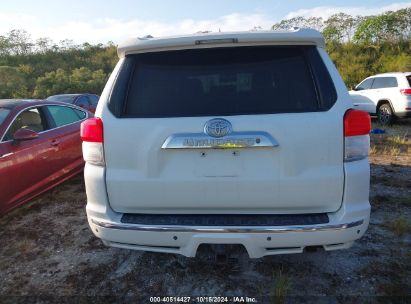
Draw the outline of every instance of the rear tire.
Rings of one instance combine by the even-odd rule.
[[[387,103],[380,105],[377,112],[378,116],[378,120],[381,125],[390,125],[394,122],[395,118],[394,113],[391,107],[388,103]]]

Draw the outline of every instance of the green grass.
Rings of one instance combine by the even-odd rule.
[[[407,122],[403,122],[390,126],[382,126],[377,123],[373,123],[373,128],[378,128],[383,129],[387,132],[383,134],[371,134],[371,140],[370,155],[385,155],[392,156],[407,155],[411,155],[411,142],[410,138],[411,132],[411,125]]]
[[[271,299],[271,303],[285,303],[286,297],[290,288],[290,280],[286,274],[285,275],[281,269],[273,274],[273,277],[274,283],[271,289],[270,295]]]
[[[408,134],[407,134],[408,132],[407,131],[404,135],[400,135],[394,136],[389,137],[389,139],[393,144],[400,145],[407,145],[409,143]]]
[[[411,155],[411,144],[408,138],[398,137],[400,136],[378,135],[371,135],[370,155],[385,155],[392,156],[407,155]]]
[[[397,236],[401,236],[411,231],[411,225],[410,221],[404,216],[402,215],[392,222],[388,224],[388,226]]]

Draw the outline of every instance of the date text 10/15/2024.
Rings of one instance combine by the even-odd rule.
[[[166,296],[162,297],[159,296],[155,297],[150,297],[150,303],[258,303],[257,299],[253,297],[241,296],[228,297],[224,296],[197,296],[193,297],[189,296],[179,296],[181,297]]]

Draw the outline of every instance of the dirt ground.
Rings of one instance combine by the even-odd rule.
[[[150,303],[150,296],[231,296],[255,297],[259,303],[304,302],[319,303],[370,303],[411,302],[411,121],[404,121],[399,124],[386,129],[386,134],[372,135],[371,164],[371,188],[370,199],[372,206],[371,222],[367,233],[348,250],[265,257],[261,259],[249,259],[244,252],[239,252],[225,263],[218,262],[203,252],[195,260],[172,254],[146,253],[105,247],[91,232],[87,224],[85,209],[86,199],[82,176],[78,176],[39,197],[29,204],[7,215],[0,219],[0,303],[61,302],[66,301],[85,302],[114,302],[131,301],[135,303]]]

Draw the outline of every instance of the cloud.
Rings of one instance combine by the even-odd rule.
[[[192,33],[200,31],[231,31],[249,30],[257,26],[268,30],[275,21],[263,14],[258,13],[252,14],[246,14],[234,13],[213,19],[196,20],[192,19],[186,19],[176,22],[166,22],[140,19],[126,20],[108,18],[87,22],[68,22],[52,27],[42,26],[39,20],[30,16],[24,16],[25,20],[19,23],[3,22],[0,18],[0,33],[5,33],[14,28],[25,29],[36,39],[40,37],[48,37],[57,42],[66,39],[70,39],[78,43],[86,42],[96,43],[112,41],[117,43],[127,38],[147,35],[158,36],[174,35]],[[14,16],[9,16],[8,20],[12,20]]]
[[[127,38],[147,35],[151,35],[157,37],[171,35],[188,34],[206,30],[215,32],[222,31],[232,31],[249,30],[257,26],[268,30],[277,20],[267,15],[264,12],[258,11],[254,13],[247,14],[243,13],[233,13],[221,16],[211,19],[183,19],[179,21],[171,22],[167,22],[159,20],[148,20],[139,18],[126,20],[125,19],[105,18],[83,22],[68,21],[59,23],[52,26],[45,24],[41,18],[26,14],[17,14],[0,12],[0,36],[14,29],[23,29],[30,33],[33,39],[44,37],[48,37],[57,42],[66,39],[72,40],[76,43],[90,42],[91,43],[104,43],[111,41],[118,43]],[[323,6],[306,9],[302,9],[288,13],[284,18],[291,18],[297,16],[309,17],[314,16],[326,18],[335,13],[342,12],[352,15],[368,15],[377,14],[391,10],[396,10],[407,7],[411,7],[411,2],[402,2],[400,3],[394,3],[383,7],[373,8],[364,6],[348,7],[343,6],[337,7],[327,6]]]
[[[22,29],[27,27],[27,25],[35,23],[37,21],[35,17],[31,15],[27,14],[19,13],[8,13],[0,12],[0,35],[4,33],[13,29]]]
[[[398,3],[394,3],[386,6],[378,7],[370,8],[372,7],[360,6],[353,7],[343,6],[337,7],[325,6],[321,6],[308,9],[302,9],[291,12],[286,15],[283,19],[288,19],[299,16],[307,17],[321,17],[325,19],[336,13],[342,12],[354,16],[359,15],[364,16],[380,14],[384,12],[391,11],[395,11],[404,8],[411,7],[411,2],[402,2]]]

